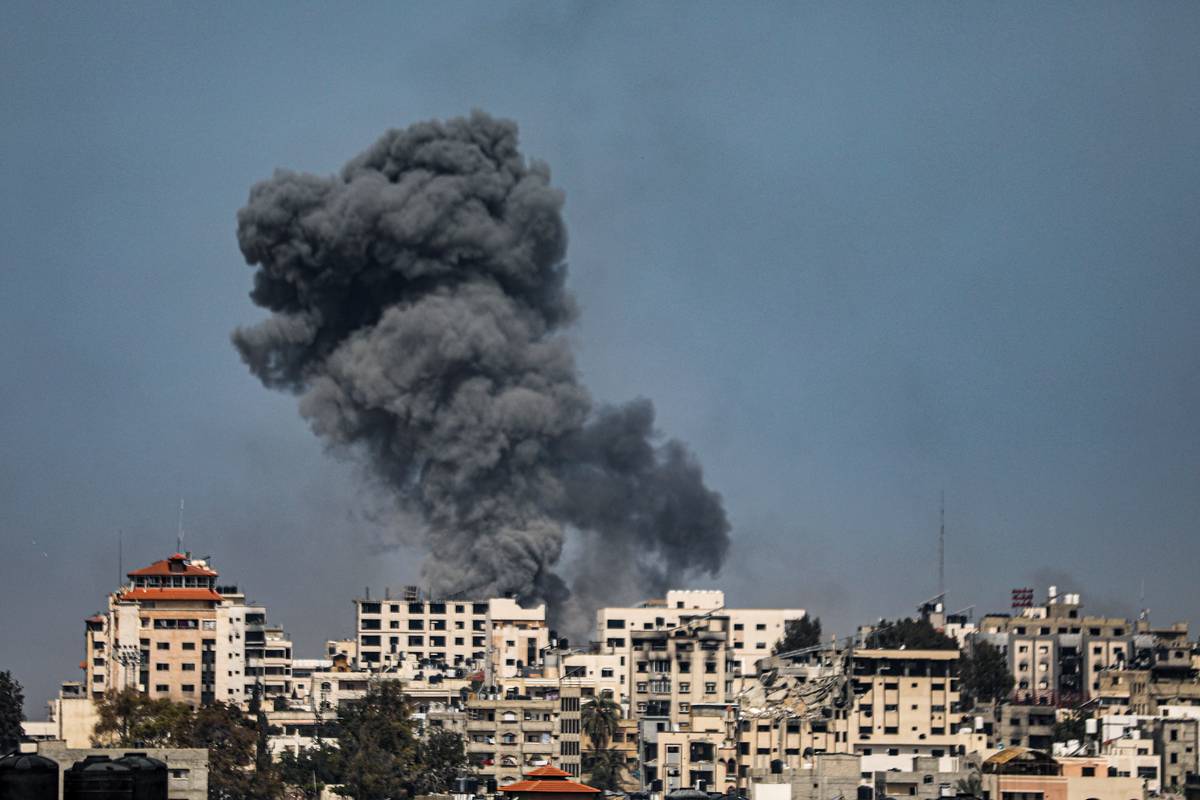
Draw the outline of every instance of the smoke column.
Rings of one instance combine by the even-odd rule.
[[[281,170],[252,188],[247,205],[238,212],[238,244],[255,272],[251,299],[272,314],[260,324],[234,331],[232,339],[248,367],[266,386],[298,394],[300,413],[331,448],[354,454],[399,508],[423,520],[426,582],[443,596],[514,594],[523,600],[563,604],[571,593],[557,571],[567,531],[579,532],[584,556],[570,566],[577,602],[613,600],[617,590],[650,596],[691,574],[716,574],[729,545],[729,526],[719,495],[704,485],[702,469],[683,443],[659,440],[649,400],[597,408],[580,380],[563,330],[576,316],[575,302],[565,286],[563,194],[551,186],[548,167],[521,156],[515,124],[477,112],[468,117],[392,130],[330,178]]]

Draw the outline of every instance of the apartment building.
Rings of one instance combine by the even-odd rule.
[[[619,652],[631,646],[630,632],[674,628],[685,622],[711,614],[718,614],[728,619],[727,640],[740,674],[752,675],[756,661],[770,654],[774,646],[783,635],[786,621],[803,617],[806,612],[802,609],[727,609],[724,593],[718,590],[670,590],[663,599],[647,600],[637,606],[628,608],[606,607],[597,610],[597,638],[610,652]]]
[[[98,698],[108,691],[134,687],[156,698],[165,698],[194,705],[217,700],[243,704],[252,696],[256,684],[263,681],[268,693],[285,694],[290,690],[291,644],[279,628],[267,625],[265,607],[250,605],[236,587],[217,585],[218,573],[205,562],[177,552],[167,558],[128,573],[129,583],[107,597],[107,609],[85,620],[85,683],[92,698]]]
[[[1045,604],[1018,609],[1016,615],[988,614],[981,621],[974,636],[975,641],[985,641],[1006,652],[1014,681],[1013,701],[1021,703],[1060,705],[1076,705],[1091,699],[1100,691],[1102,671],[1129,662],[1134,651],[1135,624],[1129,620],[1113,617],[1083,616],[1079,593],[1058,593],[1057,587],[1049,587]]]
[[[655,732],[643,742],[644,772],[647,789],[665,794],[681,789],[703,785],[707,791],[723,792],[736,787],[739,773],[736,733],[737,721],[733,707],[723,702],[691,704],[686,714],[688,723]]]
[[[553,690],[522,694],[523,689],[515,687],[503,693],[479,693],[466,699],[466,722],[467,754],[472,767],[480,777],[495,780],[501,785],[520,780],[527,771],[556,762],[560,768],[574,776],[579,776],[581,771],[580,744],[580,697],[577,688],[564,686],[561,691]]]
[[[945,758],[986,746],[986,735],[965,724],[959,708],[958,650],[842,649],[831,647],[786,657],[773,657],[760,662],[758,676],[737,694],[739,769],[743,774],[772,768],[797,769],[811,767],[813,758],[824,753],[847,753],[875,759],[904,759],[906,764],[914,757]]]
[[[1030,705],[1002,704],[996,710],[994,733],[997,745],[1001,747],[1023,747],[1048,751],[1052,750],[1054,742],[1054,727],[1057,720],[1055,709],[1044,705]]]
[[[414,676],[423,669],[446,666],[485,671],[485,682],[517,676],[523,667],[536,663],[549,643],[545,605],[524,609],[512,598],[494,598],[487,600],[430,600],[414,587],[408,587],[400,599],[356,598],[356,648],[359,667],[370,670],[393,671],[405,677]]]

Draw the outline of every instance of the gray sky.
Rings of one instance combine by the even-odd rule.
[[[24,682],[33,715],[62,679],[78,679],[83,620],[117,580],[116,531],[124,530],[126,568],[154,561],[173,549],[179,496],[187,497],[186,548],[208,555],[295,636],[298,655],[315,656],[321,639],[351,633],[351,599],[366,586],[400,585],[416,576],[419,553],[379,553],[351,467],[326,455],[299,418],[292,398],[262,389],[229,345],[229,330],[262,317],[246,297],[251,281],[234,239],[234,217],[253,183],[280,167],[330,174],[389,127],[481,109],[519,121],[525,152],[548,162],[568,201],[570,283],[584,311],[573,333],[586,383],[599,401],[653,397],[663,430],[691,442],[734,523],[734,551],[718,581],[734,603],[806,606],[842,633],[858,622],[905,613],[934,592],[938,491],[946,490],[950,604],[1003,610],[1009,587],[1064,582],[1096,610],[1133,613],[1143,578],[1147,603],[1160,621],[1194,617],[1200,601],[1200,415],[1200,225],[1200,5],[1091,3],[365,5],[6,4],[0,14],[0,254],[0,453],[0,663]]]

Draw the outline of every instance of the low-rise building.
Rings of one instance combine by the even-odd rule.
[[[141,748],[125,750],[120,749],[78,748],[67,747],[65,741],[51,740],[37,743],[37,754],[58,763],[60,767],[59,777],[60,785],[59,797],[62,797],[63,772],[76,762],[93,755],[107,756],[115,760],[131,752],[136,752],[164,762],[168,771],[168,800],[208,800],[209,753],[205,748]]]

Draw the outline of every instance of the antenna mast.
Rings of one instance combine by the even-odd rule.
[[[945,506],[944,489],[941,493],[940,508],[940,523],[938,553],[938,592],[944,604],[945,601],[945,525],[944,520]]]
[[[178,519],[177,538],[176,553],[183,553],[183,547],[182,543],[184,535],[183,519],[184,511],[184,499],[181,497],[180,502]]]

